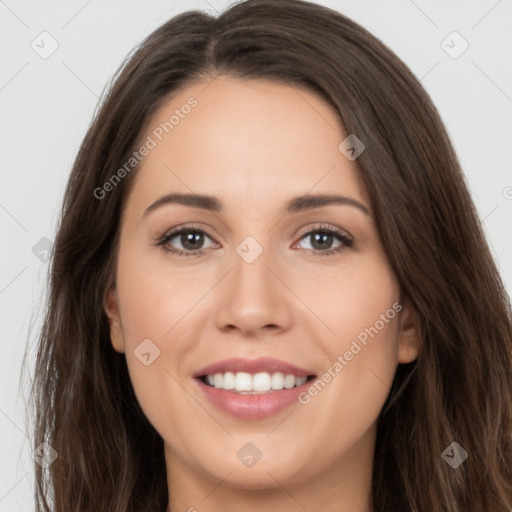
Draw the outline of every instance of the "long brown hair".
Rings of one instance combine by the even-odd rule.
[[[250,0],[235,4],[217,17],[196,10],[175,16],[147,37],[114,76],[79,150],[67,186],[49,274],[49,296],[39,344],[32,391],[34,413],[33,448],[45,442],[59,455],[50,466],[35,464],[37,511],[85,511],[154,512],[167,507],[167,481],[162,439],[142,413],[133,391],[124,357],[113,350],[103,306],[105,293],[114,280],[121,208],[136,167],[103,198],[95,194],[130,157],[149,119],[170,94],[195,81],[223,74],[247,79],[262,78],[307,88],[323,97],[339,114],[348,134],[355,134],[367,147],[356,161],[368,190],[382,242],[405,297],[415,308],[423,345],[417,361],[399,366],[387,401],[379,417],[372,485],[373,511],[511,512],[512,508],[512,316],[510,301],[489,250],[457,158],[437,110],[419,82],[394,53],[368,31],[336,11],[302,0]],[[441,455],[455,441],[469,454],[467,460],[453,469]]]

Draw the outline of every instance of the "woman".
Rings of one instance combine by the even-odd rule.
[[[40,341],[33,392],[36,410],[35,443],[52,454],[51,463],[36,466],[38,511],[284,510],[505,512],[512,509],[512,326],[510,302],[488,248],[457,158],[436,109],[415,77],[393,53],[366,30],[335,11],[304,1],[250,0],[236,4],[216,18],[197,11],[176,16],[150,35],[120,69],[80,148],[68,183],[51,268],[49,305]]]

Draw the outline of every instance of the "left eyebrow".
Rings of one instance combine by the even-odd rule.
[[[337,195],[315,194],[310,194],[289,199],[285,204],[284,209],[285,213],[294,213],[306,210],[334,204],[348,205],[358,209],[367,215],[370,215],[368,208],[358,201],[349,197]],[[154,210],[166,204],[174,203],[215,212],[220,212],[224,209],[221,202],[217,197],[199,194],[192,194],[172,193],[161,197],[146,209],[143,216],[145,216]]]
[[[285,204],[285,213],[293,213],[324,206],[335,204],[347,205],[352,206],[362,211],[367,215],[370,215],[369,209],[357,200],[349,197],[338,195],[314,194],[309,194],[297,197],[290,200]]]

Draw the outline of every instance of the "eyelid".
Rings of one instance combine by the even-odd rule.
[[[216,244],[218,244],[214,237],[210,235],[209,231],[204,228],[194,224],[195,223],[191,223],[175,227],[168,230],[162,235],[157,237],[155,245],[165,246],[169,240],[179,235],[183,232],[191,231],[192,232],[196,231],[205,235],[209,238]],[[194,251],[185,251],[191,254],[194,254]],[[203,249],[199,249],[198,251],[203,251]]]
[[[336,248],[325,250],[306,249],[305,252],[312,252],[316,255],[323,256],[327,256],[343,252],[347,249],[354,247],[354,238],[345,230],[336,226],[324,223],[314,224],[302,228],[300,232],[297,236],[298,240],[292,244],[294,246],[307,236],[315,232],[325,232],[334,236],[340,240],[345,247],[340,249]],[[193,223],[189,223],[167,230],[163,235],[158,237],[155,245],[162,246],[162,249],[170,253],[174,253],[180,256],[184,255],[189,256],[198,256],[204,253],[206,249],[198,249],[194,251],[175,249],[169,249],[165,247],[169,240],[187,231],[196,231],[205,235],[218,245],[218,243],[213,236],[211,236],[207,230]]]
[[[154,238],[156,242],[160,241],[165,238],[166,238],[170,235],[175,236],[183,231],[195,231],[202,232],[209,236],[210,238],[214,239],[214,237],[210,235],[209,231],[210,227],[206,228],[202,224],[190,223],[186,223],[182,225],[167,229],[162,235],[158,235]]]
[[[313,225],[309,225],[304,228],[300,230],[299,234],[297,236],[301,238],[305,235],[310,233],[312,231],[331,231],[337,234],[345,236],[344,237],[353,241],[352,235],[347,231],[342,228],[332,225],[325,223],[313,223]]]
[[[353,240],[352,236],[349,232],[342,228],[324,223],[314,223],[303,228],[302,228],[296,236],[300,238],[312,231],[319,231],[323,230],[332,231],[342,234],[348,239]],[[157,236],[155,240],[159,241],[171,234],[175,236],[177,234],[182,231],[189,230],[196,230],[204,233],[214,240],[216,239],[208,233],[209,232],[199,224],[191,223],[186,223],[186,224],[169,229],[162,235]]]

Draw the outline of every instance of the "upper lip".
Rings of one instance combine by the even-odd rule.
[[[314,372],[274,358],[268,357],[264,357],[256,359],[248,359],[236,357],[219,361],[204,367],[193,374],[193,377],[200,377],[217,373],[234,372],[232,373],[242,372],[246,372],[251,374],[255,374],[261,372],[269,372],[267,373],[281,372],[285,374],[292,374],[298,377],[304,377],[314,375]]]

